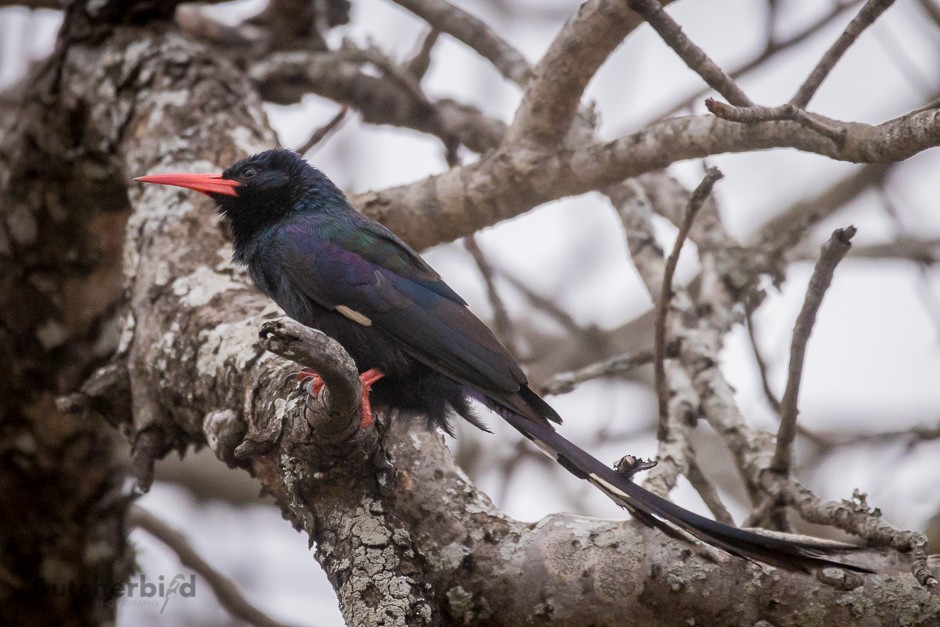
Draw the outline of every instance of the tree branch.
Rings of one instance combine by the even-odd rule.
[[[847,129],[842,146],[793,121],[770,121],[744,125],[707,115],[674,119],[654,124],[636,133],[604,143],[547,153],[505,146],[484,156],[478,161],[411,184],[352,196],[353,203],[369,215],[392,228],[418,249],[460,237],[548,201],[602,187],[683,160],[730,152],[734,153],[788,147],[853,162],[883,162],[900,161],[940,143],[940,109],[911,114],[874,126],[857,123],[838,123]]]
[[[696,215],[710,194],[714,185],[724,175],[715,167],[709,169],[701,182],[692,195],[679,229],[672,251],[666,259],[663,272],[659,297],[657,301],[657,314],[654,327],[654,368],[655,386],[657,393],[659,410],[660,430],[665,431],[669,415],[669,400],[670,396],[665,372],[666,320],[673,294],[672,280],[678,263],[682,248],[692,228]]]
[[[640,17],[621,2],[610,0],[588,0],[560,31],[543,57],[533,69],[532,79],[525,84],[525,92],[506,139],[509,143],[528,142],[543,146],[553,146],[565,137],[571,127],[584,90],[600,66],[619,44],[642,23]]]
[[[819,87],[842,56],[861,34],[869,26],[889,7],[893,4],[895,0],[868,0],[859,13],[850,23],[834,44],[825,54],[788,103],[800,108],[805,108],[808,104]]]
[[[194,570],[208,583],[220,604],[234,617],[255,626],[278,627],[287,627],[287,624],[273,619],[254,606],[243,596],[234,582],[213,568],[192,546],[185,535],[174,529],[145,509],[135,506],[130,511],[127,522],[132,526],[142,529],[171,549],[177,556],[182,564]]]
[[[803,306],[793,330],[790,352],[790,359],[787,382],[780,406],[781,420],[777,435],[776,448],[770,469],[785,476],[789,474],[793,442],[795,438],[798,412],[798,398],[806,349],[813,326],[824,296],[830,284],[836,267],[851,248],[851,240],[857,231],[853,226],[843,229],[837,229],[823,247],[809,284]]]
[[[776,107],[749,106],[743,107],[737,107],[708,98],[705,102],[707,109],[716,116],[726,120],[743,123],[749,123],[779,120],[794,120],[839,144],[845,140],[846,128],[833,126],[825,120],[791,104],[787,104]]]
[[[668,14],[657,0],[630,0],[629,4],[632,9],[642,15],[668,46],[674,50],[679,57],[711,87],[734,105],[745,107],[752,106],[752,102],[748,97],[727,74],[684,34],[681,28]]]
[[[442,0],[393,0],[399,5],[425,20],[436,30],[449,34],[467,45],[485,59],[489,60],[504,77],[520,85],[525,84],[530,76],[530,66],[521,53],[499,36],[483,22],[466,12]]]

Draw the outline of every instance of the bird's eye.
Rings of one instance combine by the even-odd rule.
[[[240,175],[244,178],[251,178],[255,176],[257,172],[254,168],[249,167],[244,169]]]

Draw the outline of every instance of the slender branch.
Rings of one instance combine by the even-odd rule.
[[[657,458],[660,462],[648,475],[643,485],[658,495],[665,496],[674,488],[680,474],[687,473],[694,456],[690,435],[699,415],[700,398],[694,389],[690,377],[682,365],[675,360],[665,361],[664,355],[659,362],[663,372],[659,381],[668,388],[664,395],[657,386],[657,398],[667,400],[665,419],[659,418]],[[664,203],[664,196],[660,193],[655,201],[641,182],[634,179],[604,190],[616,208],[623,224],[630,253],[636,267],[653,300],[659,305],[663,299],[660,295],[664,282],[665,254],[656,241],[652,223],[653,207]],[[690,335],[683,322],[685,316],[675,315],[668,319],[674,340],[669,348],[678,347],[688,341]],[[687,312],[692,303],[684,289],[672,296],[672,304],[667,306],[678,312]],[[652,313],[650,325],[655,336],[656,323],[665,326],[666,320],[658,316],[663,310],[658,307]],[[688,211],[692,195],[683,203],[684,213]],[[665,207],[656,206],[657,213],[666,213]]]
[[[935,24],[936,26],[940,27],[940,6],[931,0],[918,0],[921,7]]]
[[[691,197],[672,250],[665,263],[654,329],[654,364],[655,386],[657,392],[660,426],[665,425],[669,415],[669,390],[665,370],[666,318],[673,295],[672,282],[682,248],[693,225],[695,217],[710,194],[714,184],[724,176],[717,168],[711,167]]]
[[[794,327],[791,344],[787,383],[781,402],[781,420],[777,436],[776,448],[771,468],[775,471],[785,476],[789,473],[792,454],[792,444],[795,438],[798,412],[798,397],[807,344],[825,293],[830,285],[836,267],[849,251],[856,228],[851,226],[844,229],[837,229],[823,247],[808,287],[804,304]]]
[[[689,458],[688,468],[686,475],[689,481],[699,494],[706,505],[712,513],[716,520],[730,526],[735,526],[735,522],[730,513],[724,505],[718,492],[712,484],[703,473],[696,460],[694,455]]]
[[[757,342],[757,336],[754,325],[753,316],[754,311],[749,306],[745,306],[745,326],[754,358],[757,365],[763,392],[768,403],[778,417],[782,414],[780,401],[770,386],[767,364],[761,352]],[[811,441],[819,447],[829,447],[830,443],[819,435],[807,429],[801,425],[797,425],[797,432]]]
[[[542,395],[559,395],[571,392],[581,383],[602,377],[625,374],[640,366],[653,362],[654,358],[653,352],[649,350],[642,350],[638,352],[620,355],[594,363],[577,370],[557,374],[541,386],[540,391]]]
[[[841,145],[845,140],[847,131],[844,126],[840,127],[817,115],[812,114],[792,104],[786,104],[776,107],[751,106],[747,107],[738,107],[708,98],[705,102],[706,108],[716,116],[729,121],[744,123],[764,122],[778,120],[793,120]]]
[[[366,63],[370,64],[379,70],[392,81],[405,90],[415,102],[430,106],[430,102],[421,88],[418,78],[391,58],[382,50],[376,46],[371,44],[361,48],[349,40],[344,40],[338,54],[343,58],[356,63]]]
[[[888,546],[898,550],[910,551],[911,572],[920,584],[929,588],[936,587],[939,583],[928,564],[928,541],[926,535],[920,532],[901,530],[887,523],[879,514],[868,507],[865,495],[856,492],[854,501],[824,501],[793,479],[770,471],[761,473],[761,484],[766,493],[775,497],[777,501],[793,507],[805,521],[831,526],[860,537],[877,546]]]
[[[768,368],[758,345],[753,320],[753,310],[749,307],[745,309],[745,326],[748,333],[749,341],[758,369],[761,381],[763,392],[768,403],[774,412],[780,415],[781,411],[780,401],[771,388],[768,375]]]
[[[404,65],[405,69],[417,82],[423,78],[430,66],[431,60],[431,53],[441,34],[439,30],[432,28],[423,38],[419,47],[410,59]]]
[[[854,259],[903,259],[926,265],[933,265],[940,262],[940,239],[933,239],[923,240],[907,237],[903,237],[893,241],[880,244],[872,244],[854,247],[848,255]]]
[[[495,147],[505,134],[506,126],[502,121],[483,114],[476,108],[447,99],[429,102],[420,92],[387,75],[373,76],[362,71],[362,62],[355,62],[346,54],[302,51],[271,54],[250,65],[248,75],[265,100],[283,104],[299,101],[303,95],[310,92],[349,106],[359,112],[363,121],[373,124],[386,124],[413,129],[439,137],[445,145],[455,139],[475,152],[482,153]]]
[[[552,318],[566,330],[578,334],[583,334],[585,330],[570,314],[562,309],[553,298],[544,296],[533,290],[531,286],[515,275],[502,268],[500,275],[504,280],[520,292],[532,306],[545,313]]]
[[[516,83],[521,85],[526,83],[530,75],[531,68],[522,54],[479,19],[443,0],[393,0],[399,5],[425,20],[435,29],[448,34],[467,45],[485,59],[489,60],[503,76]]]
[[[813,225],[833,214],[872,187],[880,185],[885,181],[894,164],[871,164],[867,165],[848,175],[837,180],[827,188],[778,212],[760,228],[755,238],[755,247],[768,259],[769,263],[782,269],[782,264],[789,251],[800,242]]]
[[[321,142],[334,131],[336,130],[345,119],[350,107],[344,105],[333,118],[324,125],[314,131],[308,139],[298,150],[300,154],[304,155],[309,152],[312,148]]]
[[[853,5],[857,4],[860,0],[845,0],[835,3],[827,13],[821,16],[814,22],[784,40],[775,40],[769,39],[765,48],[757,55],[728,72],[729,76],[736,81],[746,74],[759,67],[776,56],[801,43],[818,32]],[[689,109],[704,96],[709,93],[709,88],[704,88],[684,98],[659,115],[649,123],[673,116],[681,111]]]
[[[804,109],[808,104],[822,83],[842,56],[861,34],[867,28],[889,7],[893,4],[895,0],[868,0],[859,13],[849,24],[837,40],[824,55],[816,66],[788,103]]]
[[[205,5],[187,3],[178,7],[174,15],[174,19],[178,27],[189,36],[211,44],[223,50],[236,50],[241,53],[258,54],[269,51],[271,38],[268,32],[263,27],[246,22],[233,26],[220,21],[208,13]]]
[[[489,301],[493,310],[495,327],[499,338],[505,343],[512,353],[516,355],[515,338],[512,322],[504,302],[495,286],[495,272],[492,266],[486,258],[476,239],[475,234],[471,234],[464,241],[465,247],[472,256],[483,279],[485,284]]]
[[[890,431],[859,433],[849,434],[841,430],[836,434],[826,434],[818,436],[820,446],[828,448],[852,446],[863,443],[882,443],[902,439],[907,440],[906,447],[911,448],[920,443],[940,439],[940,423],[933,426],[918,426]]]
[[[234,617],[256,626],[286,627],[288,625],[272,618],[251,604],[241,593],[237,586],[232,580],[215,570],[194,548],[185,535],[174,529],[152,513],[138,506],[132,506],[128,513],[128,523],[132,526],[143,530],[160,541],[174,552],[182,564],[199,574],[209,585],[220,604]]]
[[[752,106],[752,102],[729,75],[685,35],[681,28],[663,8],[658,0],[629,0],[629,6],[643,17],[660,36],[665,43],[676,52],[679,57],[711,87],[733,104],[740,106]]]

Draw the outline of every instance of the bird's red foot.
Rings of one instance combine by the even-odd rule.
[[[362,389],[361,409],[362,419],[360,425],[360,429],[365,429],[373,424],[374,420],[369,397],[372,385],[385,376],[383,372],[374,368],[366,371],[360,374],[360,378]]]
[[[372,368],[360,374],[361,388],[362,386],[361,409],[362,419],[359,428],[364,429],[374,424],[374,419],[369,396],[370,391],[373,384],[385,376],[382,371]],[[296,376],[297,382],[302,382],[309,379],[307,386],[307,391],[310,396],[317,397],[324,384],[322,378],[314,372],[309,370],[302,370]]]

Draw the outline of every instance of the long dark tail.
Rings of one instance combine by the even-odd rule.
[[[729,526],[693,513],[646,490],[599,461],[563,437],[546,420],[537,421],[498,406],[497,411],[517,430],[574,475],[595,485],[616,503],[630,511],[635,518],[672,536],[687,539],[676,530],[683,530],[708,544],[718,547],[736,556],[789,569],[808,570],[812,568],[834,566],[860,572],[874,572],[866,568],[827,559],[828,554],[852,550],[848,545],[835,547],[822,540],[818,543],[788,540]],[[546,406],[544,401],[529,390],[530,395]],[[530,406],[537,401],[524,396]]]

